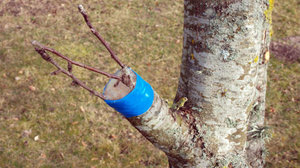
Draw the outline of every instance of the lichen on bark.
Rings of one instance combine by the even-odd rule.
[[[209,130],[210,135],[203,134],[202,140],[206,145],[206,149],[213,152],[213,156],[209,159],[200,157],[200,162],[205,163],[207,159],[211,162],[207,164],[202,164],[203,167],[216,166],[220,166],[229,160],[234,167],[241,167],[250,166],[246,159],[246,150],[247,130],[250,112],[255,101],[256,97],[256,88],[258,80],[259,66],[262,60],[260,56],[262,53],[265,26],[268,20],[264,17],[267,3],[260,1],[240,0],[216,1],[218,0],[204,1],[185,0],[184,42],[181,71],[176,99],[184,96],[188,97],[190,106],[195,109],[200,108],[201,122],[197,123],[205,126],[207,130],[199,130],[205,132]],[[235,163],[232,158],[242,158],[243,163]],[[211,107],[209,110],[204,107]]]
[[[181,72],[175,102],[185,96],[189,100],[179,109],[169,109],[168,105],[155,92],[153,105],[147,112],[139,116],[127,119],[136,128],[151,142],[157,147],[166,153],[171,167],[177,168],[190,167],[204,168],[209,167],[232,167],[236,168],[259,167],[263,166],[263,150],[264,142],[260,140],[249,139],[249,127],[257,125],[263,125],[263,117],[258,117],[264,114],[266,82],[266,66],[263,57],[267,51],[270,38],[265,36],[270,32],[268,18],[264,16],[269,5],[265,1],[251,0],[229,0],[225,1],[215,0],[198,1],[194,0],[184,0],[184,34]],[[259,160],[254,161],[252,157]]]

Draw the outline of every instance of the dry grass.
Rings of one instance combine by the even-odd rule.
[[[295,168],[300,167],[300,88],[300,60],[294,60],[294,62],[287,62],[281,61],[275,58],[272,58],[269,68],[267,98],[266,122],[273,128],[273,137],[267,146],[269,152],[266,167],[271,168]],[[276,1],[273,16],[273,25],[274,33],[273,40],[277,41],[281,41],[287,37],[294,36],[300,36],[300,12],[300,5],[298,0],[287,0],[289,1],[280,0]]]
[[[101,101],[79,88],[70,86],[71,81],[61,75],[51,77],[48,73],[56,69],[45,63],[34,51],[30,44],[31,40],[35,39],[56,49],[76,60],[95,66],[108,72],[114,72],[117,67],[104,49],[90,33],[77,10],[77,5],[84,1],[71,2],[55,0],[51,1],[41,0],[32,0],[27,2],[19,0],[0,0],[0,145],[0,167],[100,167],[111,168],[120,167],[124,168],[145,167],[167,167],[167,161],[163,153],[156,149],[135,130],[130,125],[122,116],[108,107]],[[182,42],[183,5],[181,0],[132,1],[94,0],[83,3],[91,16],[92,21],[102,35],[107,39],[122,61],[130,66],[152,85],[158,93],[167,99],[171,100],[175,93],[178,79]],[[268,167],[295,167],[299,166],[299,74],[299,63],[284,63],[274,59],[270,68],[268,100],[268,123],[275,129],[275,135],[269,146],[270,154],[268,158]],[[274,21],[275,39],[293,35],[299,35],[299,22],[295,16],[295,12],[299,11],[296,0],[280,1],[275,10]],[[81,79],[87,81],[88,85],[98,90],[102,90],[107,79],[98,75],[75,68],[77,76]],[[38,140],[34,140],[35,136],[39,136]]]

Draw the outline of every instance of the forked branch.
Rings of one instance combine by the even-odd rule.
[[[102,99],[105,99],[103,95],[91,89],[87,86],[81,81],[74,76],[71,72],[67,71],[56,63],[49,55],[49,54],[46,53],[45,49],[37,47],[35,47],[35,49],[40,55],[43,59],[49,62],[55,66],[58,70],[50,74],[52,74],[54,75],[60,72],[61,72],[73,79],[74,82],[80,86],[87,90],[92,94]],[[68,69],[71,71],[69,67]]]
[[[118,80],[117,85],[120,81],[130,88],[133,88],[134,86],[133,82],[129,75],[125,73],[120,76],[115,75],[107,73],[93,67],[74,61],[67,57],[62,54],[54,49],[48,47],[43,45],[36,41],[31,41],[34,46],[36,51],[40,54],[43,59],[49,62],[59,69],[55,71],[50,74],[55,75],[61,72],[73,79],[73,83],[74,83],[82,87],[87,90],[94,95],[102,99],[104,99],[104,95],[97,92],[91,89],[78,79],[72,74],[72,65],[75,65],[86,69],[106,76],[110,78],[116,79]],[[90,22],[88,18],[88,16],[82,5],[78,6],[79,11],[83,16],[86,23],[90,29],[93,34],[98,38],[103,45],[104,45],[111,55],[112,58],[124,69],[126,66],[120,61],[112,50],[109,45],[100,35],[94,28]],[[67,61],[68,63],[68,70],[66,70],[59,66],[49,55],[46,51],[50,52],[59,57]]]
[[[121,81],[122,80],[121,77],[110,74],[100,70],[86,65],[72,60],[67,57],[63,55],[57,51],[51,48],[45,46],[36,41],[33,41],[32,43],[34,46],[50,52],[58,56],[67,61],[69,61],[67,62],[75,65],[89,70],[95,72],[99,73],[106,76],[110,78],[113,78]]]

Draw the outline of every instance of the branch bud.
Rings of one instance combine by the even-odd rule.
[[[78,5],[78,9],[80,13],[82,13],[86,14],[86,12],[83,6],[84,5],[79,4],[81,5]]]

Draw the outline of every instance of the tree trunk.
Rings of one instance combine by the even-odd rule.
[[[79,9],[91,31],[101,42],[111,54],[112,58],[123,68],[113,75],[71,60],[58,52],[35,41],[32,42],[37,52],[47,61],[57,67],[57,73],[61,72],[72,78],[74,82],[100,98],[123,114],[133,126],[158,148],[165,152],[169,160],[170,168],[189,168],[193,167],[202,168],[220,167],[232,168],[263,167],[265,154],[264,141],[267,137],[264,125],[265,100],[267,73],[267,65],[269,58],[269,44],[272,33],[271,28],[271,13],[273,6],[273,0],[184,0],[184,22],[182,62],[177,94],[174,101],[177,106],[169,108],[167,103],[138,75],[129,68],[119,61],[106,42],[92,26],[82,5],[79,5]],[[111,78],[104,90],[104,95],[89,88],[72,74],[72,64],[102,74]],[[59,66],[46,52],[50,52],[68,61],[68,71]],[[181,101],[180,106],[176,103]]]
[[[155,93],[152,107],[144,114],[128,119],[145,137],[157,147],[165,152],[168,157],[170,166],[175,168],[190,167],[204,168],[209,167],[232,167],[236,168],[257,167],[264,167],[264,140],[260,133],[263,131],[264,119],[267,63],[269,58],[268,48],[271,34],[271,12],[273,5],[273,0],[201,0],[184,0],[184,34],[181,71],[175,103],[183,97],[189,98],[184,106],[176,110],[168,108],[167,104]]]

